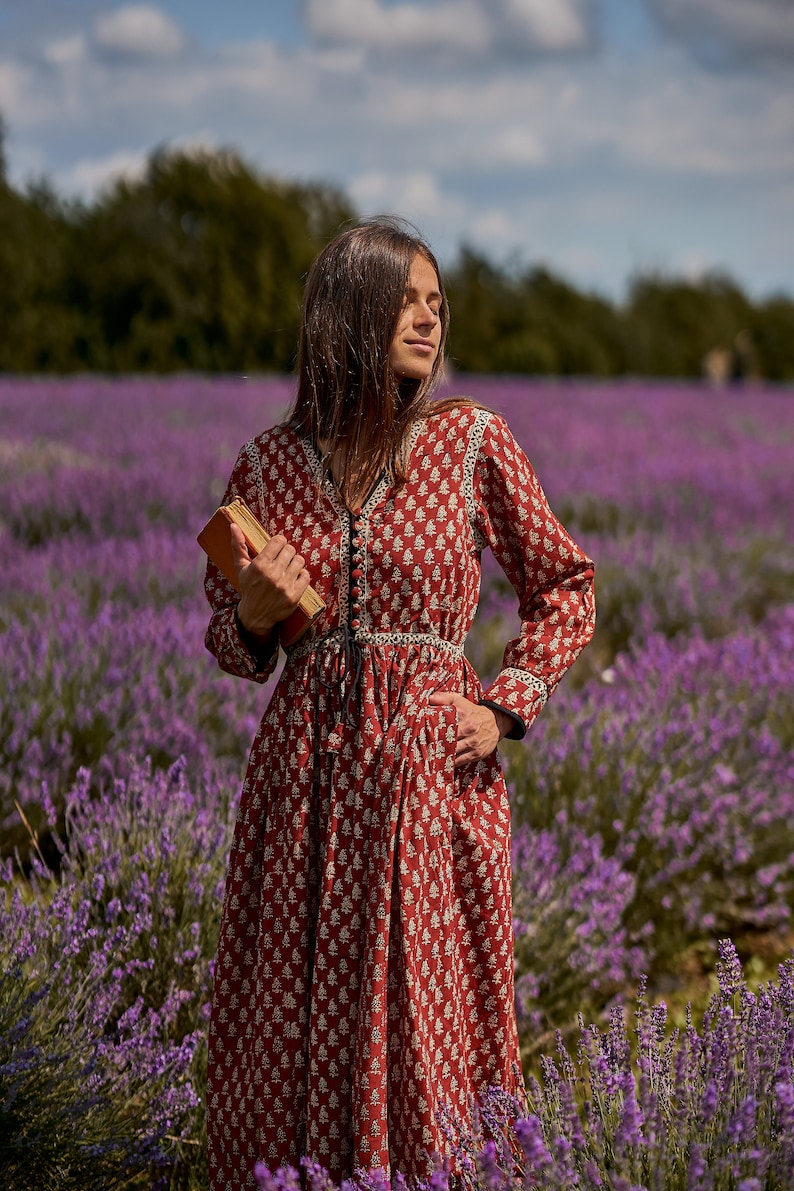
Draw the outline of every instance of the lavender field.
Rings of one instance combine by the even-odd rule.
[[[534,463],[555,511],[597,562],[597,635],[524,742],[503,749],[514,807],[514,922],[519,1016],[529,1081],[528,1103],[514,1106],[494,1092],[483,1107],[477,1137],[454,1136],[465,1184],[500,1191],[515,1187],[782,1188],[794,1186],[794,683],[794,391],[779,389],[708,390],[695,386],[533,382],[476,377],[452,386],[503,412]],[[0,685],[0,880],[0,1184],[9,1188],[206,1187],[202,1108],[206,1024],[225,863],[240,775],[268,690],[222,675],[204,649],[203,559],[194,537],[219,501],[240,444],[279,416],[290,396],[287,379],[0,381]],[[515,603],[499,572],[485,559],[482,605],[469,653],[485,679],[496,673]],[[266,1191],[300,1185],[294,1172],[258,1172]],[[688,1017],[685,1006],[694,987],[701,1001]],[[305,1179],[320,1191],[323,1175],[310,1169]]]

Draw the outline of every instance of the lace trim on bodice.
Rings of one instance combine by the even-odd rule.
[[[254,477],[260,502],[260,507],[263,511],[265,506],[264,487],[264,481],[261,463],[261,456],[260,451],[256,444],[256,440],[252,438],[246,442],[243,448],[250,464]]]
[[[489,410],[478,410],[469,433],[469,441],[463,463],[464,491],[468,516],[475,548],[480,554],[489,544],[477,526],[477,509],[474,493],[474,477],[476,469],[476,463],[486,426],[492,415]]]

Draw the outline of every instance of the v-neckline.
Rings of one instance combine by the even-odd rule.
[[[385,467],[381,472],[364,499],[351,510],[341,498],[335,481],[329,469],[324,469],[319,445],[312,436],[300,436],[300,440],[310,466],[321,488],[340,517],[354,516],[360,518],[366,517],[380,503],[391,484],[391,479]],[[408,448],[408,462],[411,458],[423,423],[423,419],[417,419],[411,427]]]

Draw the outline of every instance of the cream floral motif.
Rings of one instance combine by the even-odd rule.
[[[529,723],[592,631],[592,565],[553,518],[529,463],[498,416],[460,407],[416,425],[406,481],[398,490],[383,481],[364,505],[356,533],[311,448],[285,426],[266,432],[240,453],[227,492],[251,502],[270,531],[283,533],[302,554],[326,606],[309,639],[291,652],[252,746],[229,863],[210,1024],[207,1114],[211,1191],[254,1190],[253,1166],[259,1159],[275,1167],[311,1154],[339,1180],[355,1166],[401,1170],[407,1176],[428,1176],[427,1152],[449,1152],[436,1112],[441,1101],[465,1124],[473,1096],[492,1083],[513,1087],[519,1054],[513,1006],[509,804],[496,753],[471,766],[455,768],[456,708],[428,705],[431,692],[456,689],[476,701],[483,692],[463,650],[479,596],[481,545],[488,543],[518,594],[522,630],[506,647],[504,667],[487,696]],[[275,669],[276,657],[258,663],[240,641],[234,615],[237,593],[214,568],[208,567],[206,588],[213,610],[206,641],[225,670],[261,682]],[[354,538],[361,538],[360,616],[352,617],[348,598]],[[358,655],[339,664],[353,618]],[[354,716],[342,714],[353,681]]]
[[[508,681],[514,679],[535,691],[540,698],[542,706],[546,703],[548,698],[548,689],[545,683],[535,675],[528,671],[518,669],[512,667],[508,667],[500,672],[500,678]]]

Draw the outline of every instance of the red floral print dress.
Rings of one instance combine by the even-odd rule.
[[[379,1167],[411,1177],[428,1175],[429,1157],[448,1148],[436,1114],[442,1104],[465,1124],[474,1098],[491,1084],[516,1090],[521,1081],[513,992],[509,805],[497,754],[455,769],[456,709],[428,704],[430,693],[447,689],[481,701],[481,685],[463,651],[479,598],[481,552],[489,545],[518,594],[522,628],[505,652],[504,667],[485,698],[515,717],[514,736],[522,735],[593,632],[593,566],[554,518],[529,462],[499,415],[465,405],[415,424],[406,484],[396,489],[383,477],[358,511],[345,510],[310,443],[285,426],[264,433],[241,449],[226,495],[243,497],[272,534],[281,533],[305,556],[313,585],[328,604],[322,617],[287,654],[285,667],[252,746],[229,863],[216,969],[209,1046],[207,1113],[212,1191],[252,1188],[255,1162],[274,1167],[310,1156],[339,1177],[356,1168]],[[213,610],[206,643],[225,670],[261,683],[275,668],[276,656],[249,649],[236,618],[237,593],[210,564],[205,587]]]

